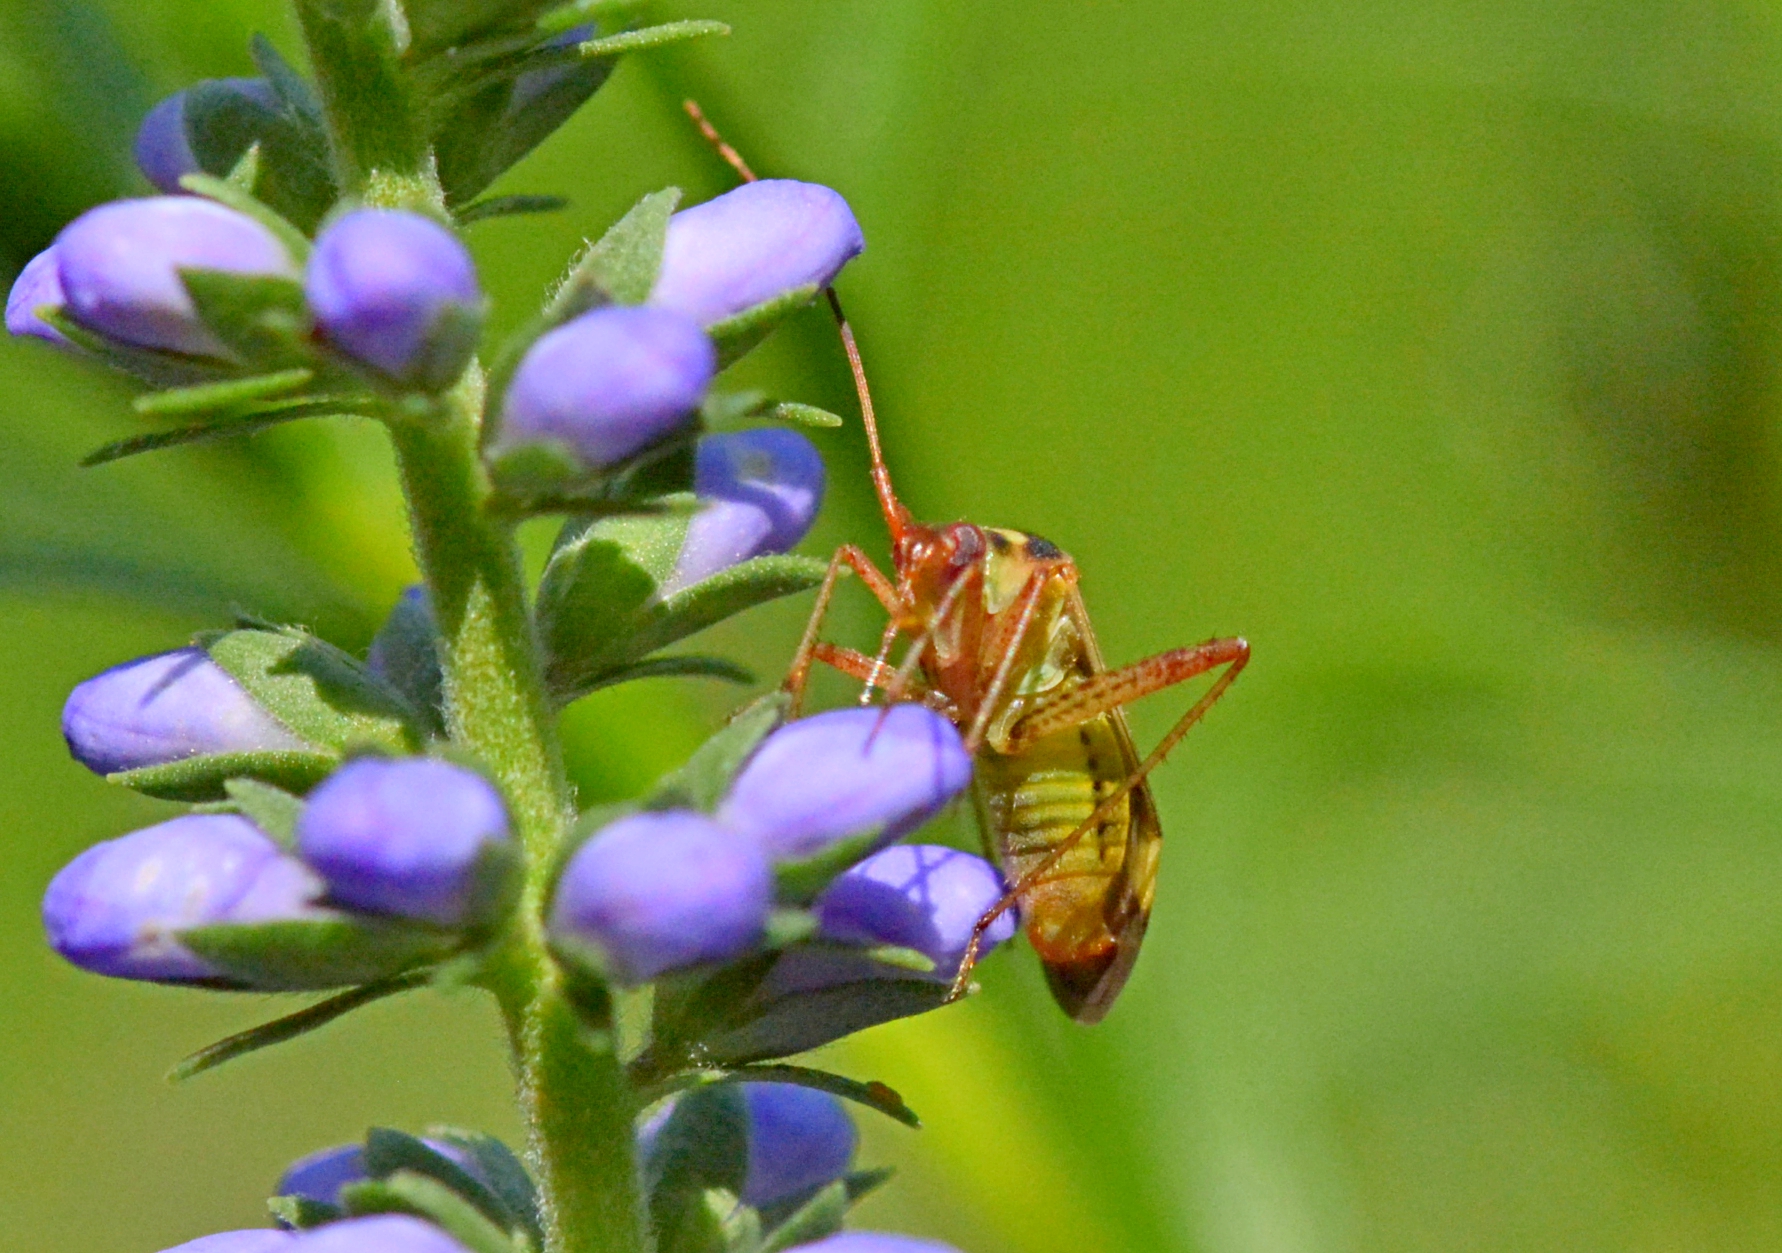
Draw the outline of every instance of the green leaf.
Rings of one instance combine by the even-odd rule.
[[[436,1179],[404,1169],[387,1178],[348,1185],[341,1192],[342,1205],[352,1217],[379,1214],[409,1214],[431,1221],[472,1253],[518,1253],[513,1237],[484,1215],[475,1205]]]
[[[436,623],[426,594],[410,588],[399,599],[373,641],[367,656],[368,669],[375,660],[377,675],[402,695],[423,720],[428,735],[444,736],[443,680]]]
[[[269,82],[287,110],[295,116],[309,120],[319,128],[323,118],[322,106],[309,82],[289,64],[273,44],[263,34],[255,33],[250,40],[250,54],[260,72]]]
[[[774,406],[767,416],[773,420],[793,425],[816,429],[835,429],[844,425],[844,419],[838,415],[818,407],[796,402],[783,402]]]
[[[339,750],[357,746],[375,746],[398,754],[419,751],[421,740],[416,713],[399,694],[369,673],[360,662],[335,647],[291,627],[277,630],[237,630],[200,638],[208,653],[262,705],[300,737],[321,747]]]
[[[790,1216],[772,1229],[761,1246],[762,1253],[777,1253],[824,1238],[841,1230],[846,1216],[849,1200],[847,1186],[838,1180],[819,1190]]]
[[[458,1164],[420,1139],[394,1129],[374,1127],[368,1133],[365,1143],[365,1173],[376,1179],[385,1179],[400,1172],[408,1172],[431,1179],[470,1203],[493,1224],[505,1231],[513,1231],[522,1225],[521,1216],[511,1210],[498,1194]]]
[[[870,1170],[851,1172],[843,1178],[843,1182],[847,1190],[850,1205],[854,1204],[881,1187],[896,1175],[896,1169],[891,1167],[882,1167]]]
[[[298,390],[313,380],[315,373],[311,368],[302,367],[245,378],[234,379],[144,394],[132,400],[132,409],[144,416],[189,416],[223,410],[232,410],[249,403],[283,395]]]
[[[221,178],[206,174],[190,174],[181,178],[180,184],[187,191],[216,201],[257,221],[277,236],[299,265],[307,261],[312,244],[304,232],[270,206]]]
[[[539,586],[536,611],[548,683],[561,700],[582,681],[640,659],[645,652],[631,653],[624,643],[644,617],[660,583],[672,569],[686,533],[686,516],[631,516],[595,520],[570,519],[560,533]]]
[[[778,862],[774,868],[777,900],[790,905],[809,905],[835,877],[853,866],[878,849],[885,842],[882,832],[876,829],[852,836],[831,845],[806,860]]]
[[[380,981],[443,960],[459,949],[463,939],[455,933],[404,921],[360,915],[318,913],[317,917],[250,924],[221,924],[178,932],[179,942],[242,985],[264,991],[315,990]]]
[[[878,1081],[862,1082],[818,1069],[793,1065],[777,1064],[744,1066],[724,1072],[708,1082],[722,1083],[767,1082],[792,1084],[826,1092],[846,1100],[868,1107],[909,1127],[919,1129],[922,1122],[894,1089]]]
[[[303,363],[312,355],[308,341],[309,315],[301,282],[280,276],[243,274],[227,271],[192,269],[179,272],[200,319],[234,355],[251,364],[284,367]]]
[[[772,402],[766,393],[756,388],[730,393],[710,391],[700,409],[701,420],[708,430],[719,430],[738,425],[760,414]]]
[[[812,302],[820,290],[816,285],[805,285],[788,291],[707,327],[707,332],[717,347],[720,369],[729,366],[764,341],[789,315]]]
[[[288,850],[295,847],[295,827],[303,812],[304,802],[300,797],[271,785],[250,778],[231,778],[224,785],[228,798],[239,812]]]
[[[500,1140],[482,1133],[435,1125],[427,1129],[428,1137],[455,1145],[470,1155],[480,1175],[511,1213],[519,1217],[532,1241],[534,1250],[543,1250],[545,1246],[536,1187],[531,1177],[517,1156]]]
[[[456,210],[454,216],[461,227],[492,218],[558,212],[568,207],[570,202],[562,196],[518,194],[483,198]]]
[[[680,20],[591,40],[578,45],[575,51],[585,59],[612,58],[627,53],[648,50],[707,36],[727,36],[732,30],[726,23],[713,20]]]
[[[187,137],[201,172],[234,183],[239,194],[266,206],[288,222],[313,229],[338,197],[330,167],[326,136],[317,117],[276,104],[268,104],[226,80],[206,80],[187,89],[183,113]],[[237,169],[255,153],[249,172]]]
[[[648,1158],[641,1163],[646,1193],[654,1216],[667,1205],[678,1206],[706,1189],[720,1187],[739,1194],[746,1178],[748,1158],[748,1113],[743,1093],[732,1086],[708,1085],[683,1093],[659,1130]]]
[[[214,801],[226,798],[229,779],[255,779],[292,792],[305,792],[330,774],[339,761],[337,754],[315,751],[274,751],[205,755],[159,765],[108,774],[106,780],[161,799],[192,802]]]
[[[275,1220],[288,1227],[299,1231],[306,1230],[340,1220],[345,1214],[338,1206],[317,1201],[308,1197],[292,1195],[269,1198],[267,1204],[268,1212]]]
[[[726,792],[735,776],[766,736],[782,724],[790,704],[790,695],[777,690],[760,697],[735,714],[726,725],[697,748],[682,767],[660,780],[644,803],[647,808],[658,809],[684,807],[711,813]]]
[[[82,467],[89,468],[154,451],[252,434],[285,423],[302,419],[355,416],[326,401],[312,403],[305,401],[228,418],[132,436],[103,445],[85,456],[80,463]]]
[[[694,677],[709,678],[741,685],[753,684],[757,677],[750,670],[725,658],[699,655],[678,655],[645,659],[592,678],[582,695],[608,687],[641,679],[669,677]]]
[[[602,674],[630,663],[748,609],[819,585],[826,571],[825,563],[792,554],[755,557],[659,600],[596,603],[588,595],[578,594],[549,618],[545,633],[547,684],[560,702],[574,699]],[[599,577],[616,582],[623,555],[591,550],[584,559],[597,564]],[[594,550],[600,540],[587,545]]]
[[[240,1057],[308,1034],[369,1003],[422,986],[428,982],[428,972],[412,971],[360,986],[322,1001],[291,1014],[228,1037],[190,1055],[173,1068],[168,1077],[170,1081],[181,1082]]]
[[[682,194],[679,188],[672,187],[648,194],[578,256],[545,305],[544,316],[548,326],[558,325],[597,305],[607,303],[634,305],[645,303],[654,285],[660,269],[667,227]]]
[[[36,310],[37,315],[63,335],[75,349],[111,367],[156,387],[182,387],[232,376],[238,372],[233,364],[214,358],[197,357],[126,345],[109,340],[74,321],[63,309],[46,307]]]
[[[946,984],[914,979],[870,979],[786,996],[752,1007],[743,1021],[700,1038],[697,1042],[698,1055],[708,1064],[727,1068],[800,1054],[874,1025],[940,1008],[951,991]]]
[[[762,940],[759,947],[763,949],[782,949],[793,944],[811,940],[817,934],[820,924],[816,916],[807,910],[777,908],[770,911]]]
[[[572,48],[535,50],[526,55],[468,67],[464,75],[441,85],[436,101],[448,104],[430,123],[441,182],[449,204],[463,204],[481,193],[497,178],[550,136],[608,80],[615,64],[611,58],[583,58]]]

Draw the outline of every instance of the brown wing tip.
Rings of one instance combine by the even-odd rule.
[[[1044,967],[1048,984],[1055,1000],[1067,1015],[1082,1025],[1094,1025],[1104,1018],[1126,983],[1138,955],[1148,918],[1141,914],[1128,923],[1117,941],[1094,955],[1067,962],[1045,962]]]

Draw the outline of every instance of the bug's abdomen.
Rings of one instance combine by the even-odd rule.
[[[1011,884],[1046,861],[1125,779],[1130,770],[1108,718],[1101,717],[1049,737],[1014,755],[983,749],[976,764],[976,788],[988,849]],[[1108,895],[1121,871],[1126,853],[1130,805],[1124,797],[1089,831],[1063,853],[1020,898],[1030,943],[1047,964],[1073,964],[1095,959],[1118,943],[1107,919]]]

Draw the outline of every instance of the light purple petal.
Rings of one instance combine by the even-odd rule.
[[[634,307],[607,307],[587,313],[539,338],[522,361],[507,392],[499,444],[503,448],[540,441],[557,441],[570,448],[590,469],[605,466],[629,456],[686,424],[699,404],[716,369],[716,349],[696,324],[670,311]]]
[[[198,196],[172,196],[113,202],[88,211],[63,230],[56,243],[61,281],[71,314],[86,327],[124,343],[197,355],[224,356],[223,345],[200,322],[179,273],[183,269],[212,269],[247,274],[298,277],[296,265],[280,241],[268,229],[245,215]]]
[[[660,271],[648,303],[678,311],[706,327],[804,285],[827,286],[847,261],[865,249],[863,233],[842,195],[822,185],[789,180],[760,180],[675,214],[670,221]]]
[[[76,686],[63,710],[62,729],[73,757],[100,775],[163,764],[207,754],[314,750],[269,713],[200,648],[192,647],[137,659],[112,668]]]

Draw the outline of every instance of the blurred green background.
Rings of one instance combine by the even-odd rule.
[[[877,385],[894,474],[917,514],[1030,528],[1071,551],[1111,660],[1239,631],[1255,645],[1252,669],[1156,779],[1169,845],[1147,953],[1112,1019],[1088,1032],[1052,1010],[1027,953],[996,957],[969,1005],[858,1036],[826,1062],[902,1089],[929,1129],[869,1125],[867,1158],[903,1167],[869,1217],[985,1253],[1782,1249],[1782,413],[1782,8],[1734,0],[1138,1],[680,1],[667,15],[726,18],[733,38],[636,61],[501,190],[568,193],[569,213],[477,226],[477,253],[504,320],[522,316],[575,247],[648,189],[675,182],[697,199],[726,185],[673,106],[692,90],[762,170],[830,181],[851,197],[872,245],[843,283]],[[459,1121],[513,1134],[495,1018],[471,996],[387,1002],[306,1041],[171,1089],[160,1076],[184,1052],[276,1012],[280,1003],[112,984],[63,967],[41,945],[36,910],[43,884],[76,851],[162,811],[105,787],[65,758],[55,724],[67,688],[108,663],[175,644],[238,604],[308,622],[359,648],[410,571],[387,459],[373,430],[314,427],[79,472],[82,451],[133,430],[123,388],[32,344],[0,343],[0,832],[0,1236],[11,1253],[140,1253],[260,1217],[260,1198],[289,1157],[381,1124]],[[245,73],[252,29],[297,48],[272,0],[5,0],[0,5],[0,269],[11,271],[88,203],[140,190],[126,155],[136,118],[157,97],[198,77]],[[633,793],[712,728],[736,694],[685,681],[637,684],[576,707],[568,732],[585,798]],[[777,392],[853,413],[834,335],[814,311],[744,369]],[[854,423],[823,440],[834,489],[812,552],[849,537],[883,552]],[[731,625],[719,640],[772,676],[790,651],[803,604]],[[1133,714],[1141,742],[1160,735],[1181,705],[1159,696]],[[858,589],[841,634],[872,638],[877,624]]]

